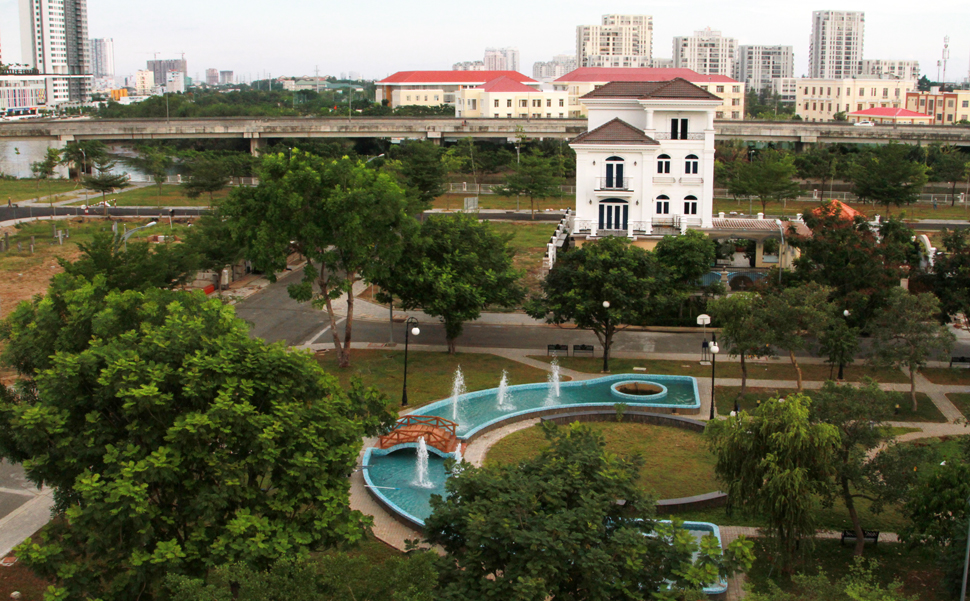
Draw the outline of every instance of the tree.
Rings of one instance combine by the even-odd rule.
[[[918,411],[915,387],[915,376],[936,352],[949,352],[954,341],[954,335],[935,318],[940,309],[939,300],[930,293],[914,295],[898,287],[891,290],[886,306],[875,315],[872,326],[873,344],[869,360],[876,365],[907,369],[910,376],[910,394],[914,411]]]
[[[717,250],[715,242],[705,234],[696,230],[689,230],[685,233],[677,236],[664,236],[655,248],[654,253],[658,261],[669,268],[671,280],[685,287],[692,288],[696,287],[700,279],[710,271],[716,259]]]
[[[40,181],[48,181],[48,197],[52,213],[51,218],[53,221],[53,197],[51,192],[50,181],[54,174],[56,168],[60,161],[60,154],[58,150],[54,148],[48,148],[42,161],[31,163],[31,169],[35,177]]]
[[[405,213],[408,206],[406,193],[389,174],[366,168],[363,163],[349,159],[327,160],[295,150],[290,155],[274,154],[265,156],[259,172],[260,184],[256,187],[236,188],[220,206],[219,215],[229,221],[235,239],[245,247],[256,268],[269,274],[281,272],[286,268],[288,256],[295,251],[307,259],[302,281],[289,287],[291,298],[326,308],[340,367],[349,367],[354,311],[354,285],[360,281],[377,279],[398,261],[403,245],[403,236],[414,221]],[[344,338],[341,342],[333,301],[346,294]]]
[[[400,172],[407,186],[414,190],[419,203],[418,210],[424,210],[430,208],[437,197],[445,193],[444,183],[447,172],[441,147],[429,141],[416,141],[410,140],[400,145],[390,156],[400,161]]]
[[[751,293],[739,293],[714,300],[707,305],[715,326],[719,324],[722,329],[721,344],[731,357],[739,356],[741,361],[742,379],[740,394],[745,395],[748,375],[746,357],[770,357],[774,353],[770,346],[771,336],[758,295]]]
[[[547,323],[559,325],[572,322],[579,328],[592,330],[604,348],[603,371],[609,372],[609,357],[614,335],[628,326],[643,323],[657,302],[665,302],[669,278],[665,268],[647,251],[633,246],[627,238],[608,237],[559,254],[555,265],[543,282],[540,296],[531,298],[526,305],[526,312],[535,319],[545,319]]]
[[[783,399],[772,399],[762,405],[753,415],[743,412],[731,419],[708,422],[706,433],[711,449],[716,459],[715,472],[730,497],[732,505],[748,515],[759,517],[765,521],[767,534],[777,545],[782,565],[789,569],[800,540],[815,535],[820,496],[827,493],[839,444],[839,433],[833,425],[810,421],[811,399],[798,392]]]
[[[95,160],[100,158],[104,158],[106,154],[106,149],[104,143],[98,140],[87,140],[89,141],[69,142],[61,151],[61,156],[60,163],[68,165],[73,165],[76,176],[76,181],[80,183],[82,176],[86,174]]]
[[[911,160],[909,156],[910,150],[907,145],[892,143],[859,155],[850,167],[849,176],[853,184],[853,191],[859,199],[885,205],[888,213],[893,205],[898,206],[907,205],[917,201],[924,185],[928,182],[927,167],[921,163]]]
[[[930,177],[933,182],[951,182],[951,206],[955,206],[957,184],[966,179],[970,173],[970,156],[962,152],[958,147],[950,146],[935,146],[930,149],[929,157]]]
[[[203,213],[189,231],[183,244],[197,257],[200,269],[220,271],[227,266],[234,265],[245,258],[245,249],[239,240],[233,237],[231,224],[222,216],[211,213]]]
[[[970,231],[958,229],[958,230],[943,230],[942,235],[942,244],[944,251],[936,254],[930,279],[932,290],[939,300],[941,313],[949,320],[959,313],[970,316]]]
[[[552,160],[534,151],[530,151],[521,156],[520,162],[513,166],[512,172],[508,174],[504,185],[496,190],[498,194],[505,197],[518,196],[526,196],[530,199],[531,216],[534,220],[536,206],[534,201],[538,198],[546,198],[558,195],[561,179],[555,174],[556,170]]]
[[[441,586],[444,599],[517,599],[533,601],[548,599],[673,599],[676,591],[697,590],[717,580],[719,576],[750,565],[752,543],[741,538],[723,553],[712,535],[703,538],[699,550],[687,531],[654,521],[654,501],[646,499],[635,481],[644,459],[619,457],[605,452],[602,438],[580,423],[564,429],[544,424],[551,446],[541,451],[536,458],[513,465],[479,468],[468,466],[445,484],[450,494],[447,498],[432,497],[432,515],[425,521],[427,542],[443,547],[449,559],[441,564]],[[698,561],[691,562],[691,551],[700,550]]]
[[[396,291],[405,309],[421,308],[426,314],[440,318],[444,324],[450,354],[455,352],[456,339],[461,335],[464,321],[476,320],[487,306],[512,307],[522,299],[524,292],[519,283],[522,273],[514,269],[512,262],[514,252],[507,246],[508,238],[493,231],[489,223],[479,223],[476,218],[461,214],[431,216],[422,224],[419,235],[408,238],[400,261],[390,273],[391,284],[386,286],[378,279],[375,283]]]
[[[164,147],[148,147],[142,149],[137,164],[151,176],[157,187],[157,196],[161,196],[162,186],[167,180],[169,170],[172,166],[174,161],[168,150]]]
[[[759,154],[755,160],[746,164],[742,164],[736,176],[742,182],[745,195],[757,196],[761,202],[763,212],[767,212],[766,206],[769,200],[780,202],[797,198],[801,191],[800,186],[792,179],[798,174],[793,157],[789,154],[774,150],[765,150]]]
[[[833,181],[839,174],[841,165],[843,161],[843,156],[840,152],[841,148],[837,146],[822,146],[816,145],[809,149],[795,156],[794,160],[798,172],[798,176],[804,179],[819,181],[819,190],[824,193],[825,181]]]
[[[92,176],[84,176],[82,179],[85,187],[102,193],[102,201],[105,206],[105,214],[107,214],[107,205],[105,199],[106,193],[125,188],[130,185],[128,176],[124,174],[115,174],[111,173],[116,164],[105,156],[95,159],[95,169],[98,175]]]
[[[31,482],[54,489],[55,512],[62,516],[46,528],[39,543],[25,542],[16,555],[52,585],[51,598],[146,599],[169,573],[201,578],[211,567],[241,561],[260,569],[283,557],[303,559],[320,547],[361,539],[366,519],[349,508],[349,473],[353,469],[361,436],[378,433],[393,421],[380,395],[357,384],[347,393],[307,355],[249,337],[247,324],[235,318],[232,308],[199,294],[155,289],[111,291],[100,275],[92,282],[65,274],[55,277],[48,295],[21,304],[3,326],[4,360],[23,377],[18,400],[0,405],[0,449],[7,460],[22,463]]]
[[[860,329],[849,325],[847,319],[842,319],[837,315],[829,320],[828,327],[819,333],[819,356],[826,356],[826,362],[830,364],[830,380],[835,365],[839,365],[838,380],[843,379],[843,367],[854,362],[856,353],[859,348]]]
[[[58,260],[65,272],[92,281],[99,275],[104,276],[107,288],[122,290],[140,290],[148,288],[177,288],[190,281],[199,268],[200,259],[190,247],[183,244],[151,244],[147,242],[133,242],[125,246],[120,238],[109,232],[101,232],[96,234],[90,243],[78,243],[81,255],[76,261],[72,262],[62,258]]]
[[[824,569],[815,574],[796,574],[792,576],[792,582],[798,593],[786,592],[769,579],[769,588],[765,591],[752,592],[745,597],[751,601],[917,601],[917,597],[907,597],[902,593],[903,583],[897,579],[883,586],[878,560],[873,559],[867,561],[859,556],[850,567],[850,574],[833,582]]]
[[[196,198],[205,193],[209,195],[209,204],[212,205],[214,193],[225,189],[229,184],[231,179],[222,161],[210,158],[203,158],[199,157],[190,164],[190,178],[181,184],[184,194],[190,198]]]
[[[828,298],[832,290],[813,282],[803,285],[765,293],[762,297],[762,305],[769,343],[787,352],[797,375],[797,388],[800,392],[803,388],[802,372],[797,361],[795,352],[805,348],[808,344],[808,338],[816,338],[825,331],[829,323],[833,319],[835,310]]]

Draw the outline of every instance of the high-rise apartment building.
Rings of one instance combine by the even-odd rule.
[[[749,89],[759,90],[773,85],[772,80],[782,78],[792,78],[794,70],[793,47],[788,46],[740,45],[738,49],[738,56],[735,77],[740,81],[744,81]]]
[[[653,26],[652,15],[625,15],[614,14],[602,16],[602,23],[598,25],[577,25],[576,59],[577,67],[618,67],[639,68],[650,67],[652,59],[652,36]]]
[[[91,54],[91,63],[92,73],[95,78],[113,78],[115,74],[114,47],[112,38],[98,38],[90,40]]]
[[[210,86],[214,86],[219,85],[219,73],[218,69],[210,68],[206,70],[206,85]]]
[[[159,84],[164,84],[167,80],[167,74],[171,71],[177,71],[183,73],[188,73],[187,68],[187,63],[184,59],[157,60],[151,60],[147,61],[147,69],[153,71],[154,75],[154,81]]]
[[[483,61],[463,61],[458,63],[453,64],[452,70],[457,71],[485,71],[485,66]]]
[[[812,29],[809,52],[809,78],[840,79],[854,77],[861,74],[862,66],[865,14],[860,11],[813,11]]]
[[[491,71],[519,71],[520,62],[519,57],[520,56],[519,49],[514,47],[509,47],[505,48],[486,48],[483,61],[484,65],[484,70]]]
[[[81,102],[89,99],[91,91],[91,60],[88,33],[86,0],[20,0],[22,62],[35,68],[43,74],[49,75],[47,95],[48,103]]]
[[[147,96],[151,95],[155,86],[154,72],[150,70],[138,70],[135,75],[135,92],[137,96]]]
[[[557,55],[547,62],[536,62],[533,66],[533,78],[537,80],[548,80],[558,78],[576,69],[576,57],[572,55]]]
[[[736,39],[722,36],[721,32],[708,28],[695,32],[693,36],[675,36],[673,43],[673,54],[674,68],[686,68],[705,75],[720,75],[733,78],[737,54],[738,44]]]
[[[919,62],[915,60],[894,60],[862,59],[861,75],[868,78],[917,80],[920,80],[920,71]]]
[[[230,85],[234,84],[234,72],[226,70],[227,71],[219,71],[219,81],[220,85]]]

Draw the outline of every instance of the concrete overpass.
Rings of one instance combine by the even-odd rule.
[[[248,139],[254,151],[272,139],[291,138],[366,138],[421,139],[453,141],[464,138],[507,140],[521,137],[571,139],[587,130],[586,119],[488,119],[356,117],[352,118],[242,118],[88,120],[84,119],[34,120],[0,123],[0,141],[32,140],[55,140],[61,143],[77,140],[103,140],[126,141],[199,138]],[[848,143],[883,144],[892,141],[923,145],[935,142],[970,147],[970,127],[942,126],[885,126],[861,127],[835,122],[812,123],[802,122],[716,121],[717,138],[759,142],[792,143],[796,145],[820,143]]]

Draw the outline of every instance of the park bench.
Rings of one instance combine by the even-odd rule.
[[[863,538],[865,542],[871,542],[874,544],[878,544],[879,531],[863,530]],[[840,545],[844,544],[846,541],[853,542],[857,541],[856,535],[854,530],[844,530],[841,532]]]
[[[954,364],[959,364],[970,365],[970,357],[962,356],[951,356],[950,367],[952,368]]]
[[[560,353],[568,357],[568,344],[551,344],[547,346],[547,356],[551,355],[555,356],[559,356]]]
[[[573,355],[574,357],[581,353],[588,353],[590,357],[593,357],[595,353],[594,345],[573,345]]]

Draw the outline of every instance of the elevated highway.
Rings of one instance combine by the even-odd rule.
[[[269,139],[296,138],[365,138],[420,139],[452,141],[467,137],[479,139],[513,140],[517,138],[539,138],[572,139],[587,130],[586,119],[474,119],[436,118],[356,117],[349,118],[211,118],[189,119],[89,119],[35,120],[0,123],[0,141],[34,140],[54,140],[64,143],[77,140],[101,140],[124,141],[203,138],[248,139],[253,150],[265,145]],[[736,139],[745,141],[802,144],[829,143],[883,144],[892,141],[923,145],[935,142],[970,147],[970,127],[909,125],[861,127],[843,123],[823,122],[717,121],[715,126],[718,139]]]

